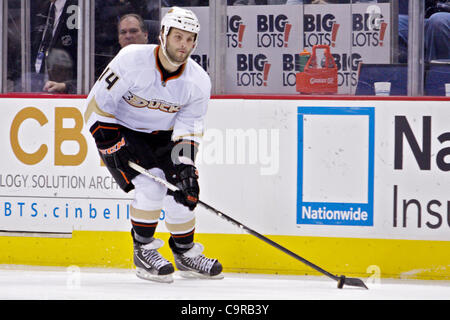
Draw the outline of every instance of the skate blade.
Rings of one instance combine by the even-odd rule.
[[[163,283],[171,283],[173,282],[173,278],[172,274],[164,275],[155,275],[148,272],[143,269],[139,268],[136,268],[136,276],[144,280],[146,280]]]
[[[194,271],[177,271],[180,276],[184,278],[191,279],[205,279],[216,280],[220,280],[224,278],[223,274],[221,273],[217,275],[213,276],[208,275],[199,273]]]

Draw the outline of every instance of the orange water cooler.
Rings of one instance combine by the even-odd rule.
[[[333,57],[330,52],[330,47],[327,45],[314,45],[312,49],[312,54],[305,66],[304,71],[296,74],[296,91],[305,94],[336,94],[338,91],[337,67]],[[320,66],[317,60],[317,49],[324,49],[324,56],[320,64]]]

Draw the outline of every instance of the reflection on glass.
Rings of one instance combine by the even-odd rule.
[[[6,68],[3,89],[7,92],[34,92],[77,93],[77,72],[85,66],[77,66],[78,54],[88,54],[78,44],[78,19],[92,17],[93,43],[91,47],[92,75],[95,80],[111,60],[124,45],[131,43],[158,43],[160,16],[172,6],[190,7],[199,18],[202,26],[199,44],[192,58],[210,73],[210,62],[225,55],[223,75],[211,74],[212,80],[217,76],[224,77],[218,92],[229,94],[298,94],[296,74],[304,71],[306,63],[304,52],[311,54],[314,45],[328,45],[335,62],[338,74],[338,94],[375,95],[374,82],[391,82],[390,95],[406,95],[408,61],[408,44],[409,30],[412,22],[408,17],[408,0],[391,1],[387,0],[227,0],[226,17],[220,20],[226,22],[223,48],[216,49],[214,59],[210,60],[210,30],[214,30],[208,0],[98,0],[80,11],[77,0],[42,0],[36,1],[8,0],[6,5],[7,31],[3,42]],[[450,83],[450,2],[446,0],[425,0],[424,27],[424,54],[425,68],[424,81],[425,95],[445,95],[445,83]],[[51,3],[55,8],[55,16],[51,11]],[[129,16],[123,19],[126,14],[136,14],[140,16]],[[223,30],[216,30],[218,38]],[[88,12],[91,7],[95,12]]]
[[[18,92],[22,91],[21,75],[22,67],[21,42],[21,11],[20,0],[13,1],[8,1],[7,44],[7,69],[6,92]]]
[[[161,7],[170,7],[174,6],[183,7],[190,7],[205,6],[209,6],[209,0],[161,0]]]
[[[248,5],[271,5],[286,4],[286,0],[227,0],[227,5],[229,6]]]
[[[441,96],[445,95],[445,84],[450,82],[450,3],[447,1],[437,1],[425,1],[424,26],[424,59],[425,63],[424,82],[424,95],[432,95]],[[409,5],[407,0],[399,0],[398,33],[399,52],[398,61],[402,63],[408,63],[408,43],[410,20],[408,16]],[[407,73],[403,69],[402,73]]]

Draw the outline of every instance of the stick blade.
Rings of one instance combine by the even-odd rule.
[[[359,287],[366,289],[368,289],[368,288],[362,280],[357,278],[348,278],[343,275],[342,274],[339,278],[338,283],[337,285],[339,289],[342,289],[344,285]]]

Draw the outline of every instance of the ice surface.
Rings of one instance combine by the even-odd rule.
[[[147,281],[137,278],[133,270],[119,269],[100,269],[71,267],[67,268],[14,266],[4,265],[0,267],[0,300],[67,300],[100,300],[219,300],[362,300],[414,300],[419,299],[450,300],[450,281],[400,280],[373,279],[363,278],[370,290],[351,287],[345,287],[341,290],[336,288],[336,282],[326,277],[243,274],[226,273],[223,280],[184,279],[175,273],[174,282],[170,284]]]

